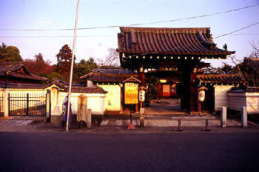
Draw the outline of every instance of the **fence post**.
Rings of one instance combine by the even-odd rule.
[[[177,131],[183,131],[181,121],[181,119],[178,119],[178,126]]]
[[[209,119],[205,119],[205,126],[204,131],[211,131],[209,128]]]
[[[226,106],[224,106],[222,107],[221,120],[221,126],[222,128],[226,128],[227,124],[227,110]]]
[[[243,106],[242,111],[242,127],[245,128],[247,127],[247,110],[246,106]]]
[[[142,106],[140,109],[140,127],[143,128],[144,128],[144,109]]]
[[[9,115],[9,105],[8,107],[9,103],[9,98],[8,97],[9,95],[6,90],[3,92],[3,105],[4,117],[8,117]]]

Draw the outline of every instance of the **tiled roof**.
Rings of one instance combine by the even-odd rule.
[[[248,57],[250,58],[245,58],[244,61],[245,64],[247,64],[256,70],[258,70],[259,68],[259,58],[255,57]]]
[[[130,76],[130,77],[124,80],[123,83],[130,82],[141,83],[141,81],[137,78],[133,76]]]
[[[17,78],[33,80],[41,81],[45,81],[48,79],[44,77],[43,77],[33,74],[27,70],[27,69],[23,64],[19,63],[1,63],[0,66],[0,76],[4,76]],[[24,73],[19,72],[19,70],[23,70]]]
[[[235,53],[232,51],[228,51],[217,48],[215,43],[212,40],[209,28],[149,28],[127,27],[120,27],[121,33],[118,34],[118,42],[119,46],[118,48],[118,52],[131,54],[148,55],[150,54],[155,55],[161,55],[159,54],[168,55],[189,55],[220,56],[224,56],[229,55]]]
[[[95,69],[91,72],[79,78],[89,80],[96,82],[109,83],[107,82],[114,83],[120,83],[122,82],[131,76],[135,75],[130,71],[126,69],[116,68],[103,69],[98,68],[100,69]]]
[[[81,79],[85,79],[90,80],[95,82],[110,83],[120,83],[122,82],[131,76],[133,75],[129,74],[116,74],[104,73],[92,72],[82,77],[81,78]]]
[[[30,83],[31,84],[25,83],[14,83],[0,82],[0,88],[7,88],[22,89],[44,89],[50,86],[50,84],[38,84],[34,83],[36,84]]]
[[[99,87],[72,87],[72,90],[70,90],[74,93],[98,93],[103,94],[108,93],[101,88]],[[67,92],[68,90],[68,88],[65,88],[64,91]]]
[[[93,69],[92,72],[106,73],[107,75],[107,73],[112,74],[132,74],[132,71],[126,69],[118,68],[96,68],[98,69]]]
[[[203,84],[226,84],[228,85],[245,83],[245,82],[239,74],[199,74],[196,76],[199,81]]]

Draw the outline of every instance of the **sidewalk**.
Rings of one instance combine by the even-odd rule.
[[[78,128],[74,127],[68,131],[71,133],[78,133],[99,134],[155,134],[159,133],[163,134],[170,133],[217,133],[225,132],[227,133],[244,132],[259,132],[259,127],[250,126],[247,128],[242,128],[239,126],[229,126],[226,128],[221,128],[217,126],[209,126],[210,131],[204,131],[204,125],[202,126],[182,126],[183,131],[179,132],[176,126],[166,127],[153,127],[137,128],[137,126],[135,130],[127,130],[127,126],[103,126],[97,127],[95,126],[90,129],[84,128]],[[36,122],[32,120],[0,120],[0,132],[37,132],[61,132],[62,134],[66,130],[60,126],[55,125],[50,123],[40,122]]]

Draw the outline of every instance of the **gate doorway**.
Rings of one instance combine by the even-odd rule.
[[[8,96],[8,106],[9,116],[33,116],[46,117],[50,110],[49,105],[50,104],[49,97],[49,93],[44,93],[40,94],[34,93],[27,93],[23,94],[19,93],[17,94],[13,93],[9,93]]]
[[[172,98],[172,97],[170,98],[154,99],[150,101],[149,105],[145,107],[145,114],[148,115],[165,115],[180,114],[184,114],[186,113],[181,110],[181,102],[180,98]]]

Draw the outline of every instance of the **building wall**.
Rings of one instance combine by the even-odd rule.
[[[246,93],[246,102],[247,112],[250,113],[259,113],[259,92],[252,93],[248,92],[250,93]]]
[[[239,93],[229,93],[227,94],[228,106],[226,106],[230,109],[238,111],[241,111],[243,106],[246,106],[246,102],[245,93],[241,92]]]
[[[218,111],[222,109],[222,106],[228,106],[227,92],[234,86],[232,85],[216,85],[214,86],[215,94],[215,111]]]
[[[9,88],[5,89],[0,89],[0,94],[2,101],[0,109],[0,112],[3,113],[4,109],[8,110],[8,103],[7,103],[3,101],[8,101],[8,97],[9,93],[12,97],[26,97],[28,93],[29,94],[31,98],[31,96],[42,97],[42,100],[45,100],[47,91],[46,89],[20,89]],[[20,102],[16,102],[11,105],[13,105],[12,110],[18,110],[23,108],[25,108],[18,103]],[[39,105],[39,102],[41,105],[41,102],[33,101],[32,100],[29,104],[29,107],[34,107]],[[6,99],[5,97],[6,95]]]
[[[8,97],[8,93],[13,94],[11,95],[23,96],[27,94],[27,93],[35,95],[40,95],[44,96],[45,99],[46,97],[47,91],[50,90],[50,94],[51,114],[53,116],[58,116],[62,115],[62,105],[65,98],[67,94],[67,92],[63,92],[59,91],[56,87],[49,87],[45,89],[9,89],[11,88],[5,89],[0,89],[0,96],[3,95],[7,95]],[[87,98],[87,109],[91,109],[92,113],[97,115],[104,114],[105,108],[105,94],[93,93],[72,93],[71,95],[72,113],[76,114],[78,110],[79,100],[80,96],[86,96]],[[7,109],[8,112],[8,103],[5,102],[9,99],[5,98],[0,98],[4,100],[0,102],[0,113],[3,113],[4,109]],[[31,107],[36,106],[38,106],[32,102],[28,105]],[[49,106],[47,106],[47,112],[49,112]],[[49,101],[49,99],[46,100]]]
[[[118,85],[97,85],[100,87],[104,89],[107,93],[105,99],[105,110],[108,111],[121,111],[121,87]]]
[[[4,89],[0,88],[0,115],[1,117],[4,113],[4,95],[2,90]]]
[[[79,105],[80,103],[80,96],[85,96],[87,100],[87,109],[91,109],[92,113],[93,114],[97,115],[101,115],[104,114],[105,106],[104,107],[105,94],[93,93],[92,94],[88,93],[72,93],[71,96],[72,114],[77,114]],[[62,115],[62,105],[64,101],[66,96],[67,96],[67,92],[59,92],[59,94],[58,101],[56,105],[52,105],[54,106],[52,113],[53,116],[57,116]]]
[[[233,110],[240,111],[241,111],[244,106],[248,107],[247,108],[247,113],[253,114],[254,113],[259,113],[259,92],[231,92],[229,93],[228,94],[228,100],[229,108]]]

